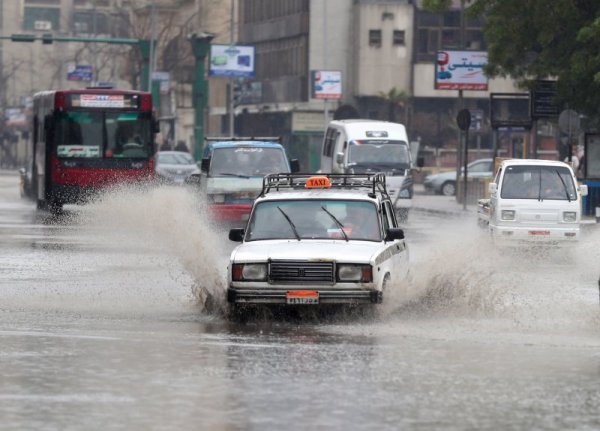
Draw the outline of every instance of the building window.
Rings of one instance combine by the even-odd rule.
[[[75,34],[84,35],[82,34],[95,35],[101,34],[110,35],[109,23],[107,16],[101,13],[95,13],[91,11],[89,12],[77,12],[73,14],[73,30]]]
[[[405,31],[403,30],[394,30],[393,33],[393,45],[405,45]]]
[[[59,31],[59,26],[60,12],[58,8],[32,7],[25,7],[24,11],[23,30],[48,31]]]
[[[377,47],[381,47],[382,41],[382,34],[381,30],[369,30],[369,46]]]
[[[486,50],[482,29],[482,24],[481,20],[470,19],[465,14],[465,36],[464,47],[461,42],[460,29],[460,11],[456,10],[452,10],[444,14],[439,14],[417,9],[416,24],[417,28],[414,34],[416,38],[415,45],[417,49],[416,56],[418,62],[430,62],[435,61],[438,50],[451,49],[457,50],[464,49]]]

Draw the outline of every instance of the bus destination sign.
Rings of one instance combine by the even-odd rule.
[[[71,106],[75,108],[137,108],[139,98],[134,95],[125,95],[89,94],[71,94],[70,96]]]

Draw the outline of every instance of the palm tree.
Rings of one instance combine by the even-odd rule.
[[[386,93],[384,92],[379,92],[379,97],[385,101],[388,105],[388,121],[396,121],[396,108],[404,109],[409,99],[409,95],[405,91],[397,89],[395,86]]]

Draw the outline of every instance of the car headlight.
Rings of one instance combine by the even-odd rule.
[[[404,198],[410,198],[410,190],[406,188],[400,191],[399,197]]]
[[[504,220],[515,220],[515,211],[513,210],[502,210],[501,213],[501,219]]]
[[[211,194],[213,195],[209,195],[213,203],[224,203],[225,201],[225,195],[221,194]]]
[[[353,264],[339,264],[337,270],[337,277],[338,281],[343,282],[371,282],[373,278],[372,275],[372,269],[371,265]]]
[[[267,270],[267,265],[263,263],[247,263],[243,264],[232,264],[232,281],[262,281],[266,280]]]
[[[563,221],[566,222],[576,222],[577,220],[577,214],[576,212],[572,212],[568,211],[570,212],[564,212],[563,215]]]

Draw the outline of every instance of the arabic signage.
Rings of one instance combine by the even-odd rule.
[[[89,82],[93,80],[93,70],[91,65],[86,65],[78,64],[76,65],[71,65],[67,73],[67,80],[72,81],[85,81]]]
[[[488,81],[483,71],[484,66],[487,64],[487,51],[438,51],[435,69],[435,89],[458,90],[480,90],[487,91],[488,87]]]
[[[114,95],[92,94],[70,94],[70,106],[77,108],[82,107],[95,108],[122,108],[135,107],[132,95]]]
[[[341,99],[342,93],[342,75],[341,71],[334,71],[320,70],[318,71],[311,71],[311,97],[317,99]]]
[[[255,46],[227,45],[211,45],[210,50],[210,59],[208,75],[217,77],[221,76],[228,77],[255,77]]]
[[[545,117],[555,117],[559,115],[561,109],[554,102],[557,93],[556,86],[556,81],[538,80],[535,87],[531,92],[532,113],[532,117],[536,118]]]

